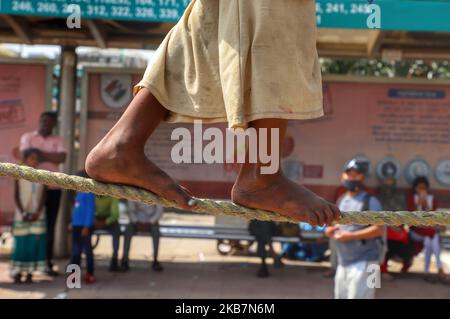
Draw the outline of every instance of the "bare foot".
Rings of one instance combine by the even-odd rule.
[[[269,184],[255,176],[244,181],[238,179],[232,190],[232,201],[246,207],[265,210],[273,212],[293,218],[299,221],[306,222],[314,226],[320,226],[325,224],[329,224],[340,217],[340,212],[336,206],[328,202],[302,186],[288,179],[281,174],[277,174],[277,176],[271,176]]]
[[[85,168],[89,176],[96,180],[104,182],[129,185],[139,187],[150,191],[168,200],[175,201],[182,209],[191,209],[195,202],[185,189],[179,185],[168,175],[154,164],[145,156],[144,151],[136,148],[126,143],[122,146],[111,137],[107,135],[89,154],[86,160]]]

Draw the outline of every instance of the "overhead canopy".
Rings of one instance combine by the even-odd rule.
[[[168,31],[181,16],[190,0],[44,0],[40,1],[30,0],[0,0],[0,41],[14,43],[97,46],[103,48],[109,47],[130,48],[154,48],[158,46]],[[347,57],[380,57],[383,52],[395,52],[396,58],[411,59],[450,59],[450,1],[414,0],[372,0],[373,4],[379,5],[381,17],[381,30],[369,30],[366,21],[374,11],[367,0],[316,0],[317,21],[319,26],[318,47],[320,56]],[[79,4],[81,11],[82,29],[67,29],[66,19],[69,14],[68,4]]]
[[[336,0],[332,1],[326,0],[316,0],[317,23],[319,27],[334,28],[368,29],[367,20],[371,14],[377,13],[378,7],[381,18],[381,29],[386,30],[421,31],[431,31],[450,32],[450,2],[445,0]],[[60,0],[44,0],[40,1],[30,0],[0,0],[0,14],[57,17],[66,17],[73,12],[73,5],[78,5],[83,19],[103,19],[150,22],[176,22],[182,15],[191,0],[72,0],[68,1]]]

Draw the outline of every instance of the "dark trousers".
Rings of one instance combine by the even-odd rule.
[[[152,224],[151,228],[151,232],[153,245],[153,255],[154,261],[157,261],[158,257],[159,249],[159,243],[161,234],[160,233],[159,223],[154,223],[156,224]]]
[[[150,225],[150,231],[152,239],[153,247],[153,260],[156,261],[158,260],[159,246],[160,238],[161,236],[160,231],[160,227],[158,222]],[[136,224],[131,224],[132,234],[134,235],[137,231],[138,228]],[[131,243],[131,237],[130,239],[130,245]],[[128,249],[129,251],[129,246]]]
[[[249,224],[249,232],[255,237],[257,244],[257,254],[262,260],[264,263],[267,256],[266,245],[270,245],[272,242],[272,237],[275,232],[275,224],[271,222],[260,221],[258,220],[251,220]]]
[[[57,189],[58,190],[50,189],[52,190],[47,190],[46,194],[47,196],[45,206],[46,217],[47,233],[47,263],[49,268],[52,268],[53,250],[54,243],[55,227],[58,213],[60,204],[61,194],[61,190]]]
[[[388,270],[388,262],[390,259],[397,258],[401,259],[403,266],[402,271],[406,273],[412,264],[415,253],[414,245],[411,240],[407,243],[399,241],[393,240],[388,240],[387,243],[388,249],[386,254],[385,259],[381,266],[381,271],[386,273]]]
[[[106,226],[105,229],[111,234],[112,238],[112,246],[113,250],[112,259],[113,262],[117,262],[120,240],[121,231],[119,222],[116,222]],[[129,253],[133,231],[131,226],[126,224],[124,232],[124,242],[123,251],[122,262],[129,262]]]
[[[72,243],[72,251],[71,264],[76,264],[81,267],[81,256],[83,252],[86,255],[87,271],[90,274],[94,274],[94,264],[93,251],[91,241],[92,228],[89,229],[89,236],[82,236],[81,234],[83,227],[77,226],[73,226]]]

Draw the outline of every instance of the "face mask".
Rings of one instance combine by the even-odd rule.
[[[349,191],[354,192],[360,189],[362,189],[362,185],[361,181],[348,180],[344,180],[346,181],[343,181],[343,186]]]

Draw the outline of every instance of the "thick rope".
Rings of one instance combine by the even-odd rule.
[[[54,186],[77,191],[88,192],[100,195],[107,195],[113,197],[142,202],[148,204],[157,204],[166,207],[178,207],[174,202],[164,199],[151,192],[138,188],[123,185],[109,184],[96,181],[91,179],[43,170],[34,169],[30,167],[18,165],[10,163],[0,163],[0,176],[8,176],[17,179],[22,179],[50,186]],[[371,211],[366,211],[362,212],[343,212],[339,224],[378,225],[399,225],[403,224],[410,225],[450,225],[450,211],[411,212],[405,211],[398,211],[394,212],[388,211],[377,212]],[[256,219],[270,221],[290,222],[297,223],[294,219],[271,212],[260,210],[250,209],[233,203],[229,201],[218,201],[207,199],[202,199],[196,198],[197,203],[192,210],[192,212],[216,215],[227,215],[250,219]]]

